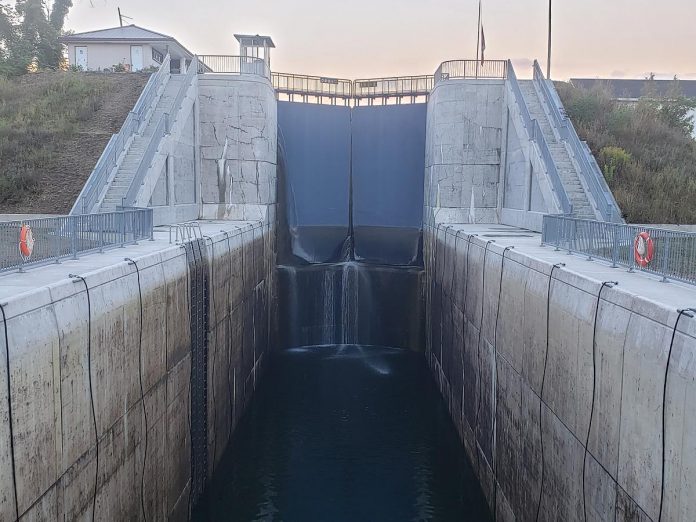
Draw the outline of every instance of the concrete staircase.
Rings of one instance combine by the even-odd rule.
[[[543,107],[532,80],[519,81],[522,93],[532,118],[538,121],[544,137],[549,147],[554,162],[557,168],[563,185],[573,207],[573,215],[578,218],[589,219],[596,219],[597,217],[588,196],[581,183],[579,177],[564,143],[556,138],[549,119]]]
[[[173,105],[185,76],[181,75],[172,75],[169,79],[161,96],[142,133],[135,136],[131,144],[118,168],[113,180],[110,184],[99,208],[99,212],[114,212],[120,206],[132,183],[158,124],[162,116],[166,113],[173,117]]]

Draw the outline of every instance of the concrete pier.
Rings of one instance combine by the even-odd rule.
[[[696,516],[696,424],[691,421],[696,378],[696,320],[677,311],[696,304],[696,290],[693,286],[659,282],[658,278],[620,269],[541,246],[539,234],[500,225],[451,225],[426,229],[426,260],[428,315],[428,359],[492,508],[500,520],[694,520]],[[618,286],[602,284],[614,280]]]

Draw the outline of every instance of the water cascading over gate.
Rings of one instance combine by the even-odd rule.
[[[281,229],[279,240],[280,330],[286,347],[327,344],[365,344],[421,349],[423,336],[422,263],[422,216],[426,104],[360,107],[348,107],[278,102],[280,215]]]

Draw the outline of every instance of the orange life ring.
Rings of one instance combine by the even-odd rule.
[[[30,225],[23,224],[20,230],[20,236],[19,247],[21,255],[26,259],[32,256],[34,245],[34,240],[32,231]]]
[[[634,241],[634,257],[637,264],[641,267],[645,267],[652,261],[654,254],[654,243],[648,232],[641,232],[636,237]]]

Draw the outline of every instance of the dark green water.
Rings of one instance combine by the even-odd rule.
[[[288,350],[275,354],[220,466],[194,514],[194,521],[368,522],[407,521],[485,521],[491,519],[482,493],[422,355],[394,349],[356,346],[330,346]]]

